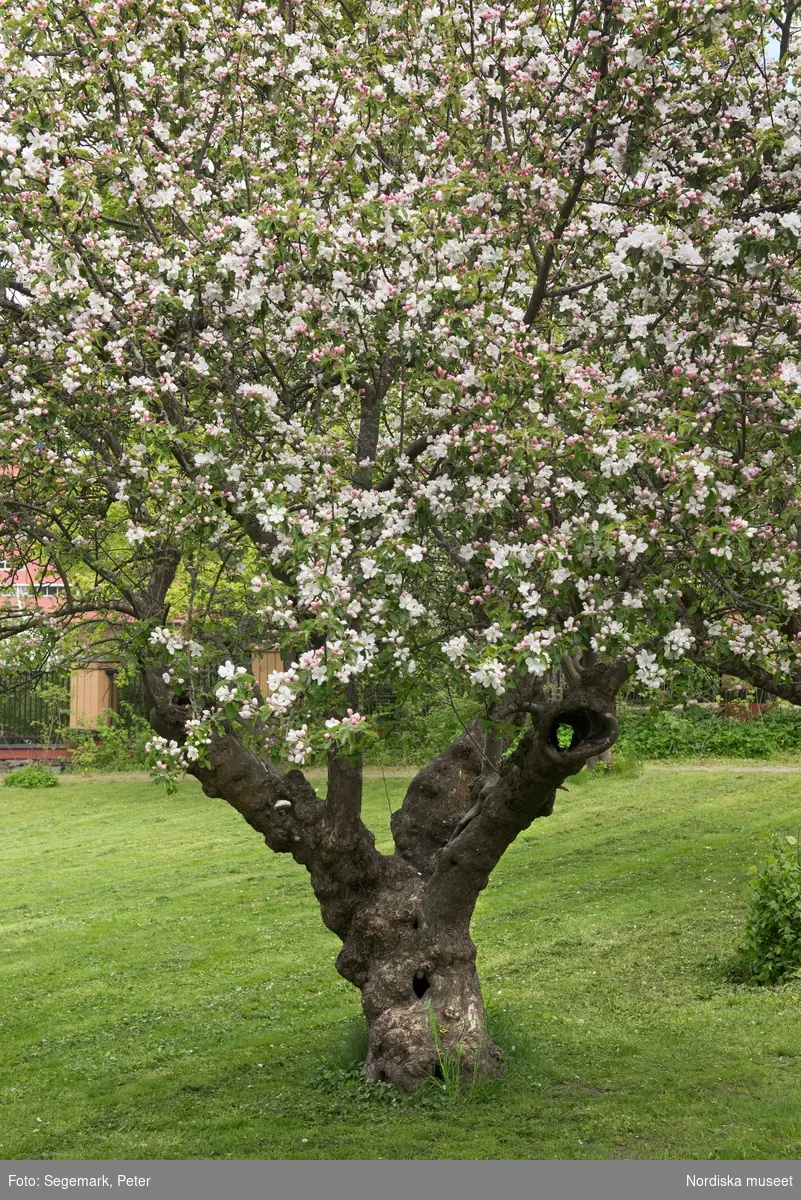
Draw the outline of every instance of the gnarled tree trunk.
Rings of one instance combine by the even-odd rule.
[[[336,970],[360,990],[368,1035],[367,1075],[410,1091],[441,1070],[446,1057],[467,1082],[497,1073],[503,1062],[488,1033],[469,926],[477,899],[506,848],[533,820],[551,814],[557,789],[590,759],[612,746],[617,734],[613,697],[626,673],[624,668],[594,668],[576,677],[562,701],[515,705],[504,714],[529,721],[513,748],[502,758],[502,743],[475,723],[412,780],[400,809],[392,817],[395,854],[387,857],[376,850],[373,836],[361,820],[362,773],[360,762],[332,755],[329,759],[327,797],[321,800],[299,770],[283,772],[244,749],[233,733],[213,739],[208,766],[192,768],[208,796],[221,796],[238,809],[274,851],[287,852],[306,867],[326,925],[343,940]],[[166,736],[180,737],[186,713],[165,697],[150,674],[147,682],[156,702],[150,721]]]

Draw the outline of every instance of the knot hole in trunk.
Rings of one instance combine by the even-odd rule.
[[[418,998],[422,998],[430,988],[430,983],[426,974],[421,971],[417,971],[413,979],[412,985],[414,993]]]
[[[552,721],[548,734],[548,741],[557,751],[564,752],[599,745],[604,745],[608,742],[611,730],[608,721],[600,714],[588,708],[575,708],[562,711],[556,714]]]

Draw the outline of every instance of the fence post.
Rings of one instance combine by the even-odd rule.
[[[102,661],[87,661],[72,670],[70,680],[70,715],[69,726],[73,729],[96,730],[100,724],[110,724],[113,718],[106,714],[118,712],[118,705],[116,681],[117,663]]]

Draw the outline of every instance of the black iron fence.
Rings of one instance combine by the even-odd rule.
[[[63,672],[47,672],[14,679],[13,685],[4,690],[0,679],[0,746],[14,746],[63,744],[63,731],[69,724],[70,674]]]
[[[0,747],[43,745],[62,746],[69,738],[70,710],[70,674],[54,671],[16,678],[6,683],[0,678]],[[117,677],[117,695],[118,711],[115,723],[133,737],[143,731],[150,706],[139,673],[121,671]],[[382,683],[372,683],[360,689],[359,706],[364,715],[382,715],[403,719],[406,697],[403,691]],[[722,689],[720,678],[712,673],[698,669],[690,682],[689,692],[696,701],[712,703],[720,699],[721,691],[727,700],[734,698]],[[662,697],[632,681],[620,697],[629,704],[646,706]],[[201,669],[195,677],[194,686],[201,695],[212,696],[220,681],[216,668],[209,666]],[[564,682],[560,672],[555,671],[546,679],[546,689],[554,698],[562,693]],[[431,703],[437,704],[437,696],[431,696]],[[423,712],[428,705],[423,701]]]
[[[118,721],[129,733],[140,720],[146,720],[149,705],[141,679],[138,674],[117,680]]]

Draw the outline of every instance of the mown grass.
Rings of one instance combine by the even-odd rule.
[[[589,779],[562,795],[554,817],[537,823],[513,846],[481,899],[474,928],[492,1025],[508,1052],[509,1072],[499,1083],[453,1099],[433,1084],[412,1098],[362,1083],[352,1065],[360,1044],[358,995],[332,970],[338,942],[321,924],[304,871],[285,857],[272,857],[234,812],[187,781],[172,799],[144,782],[68,780],[50,792],[0,792],[1,871],[0,884],[0,1158],[795,1158],[801,1144],[801,982],[770,991],[733,983],[729,965],[744,913],[743,883],[762,833],[770,827],[797,832],[801,778],[791,775],[653,773],[634,779]],[[401,803],[403,780],[369,781],[365,812],[383,847],[388,847],[388,809]]]

